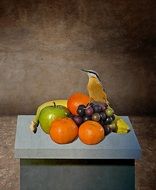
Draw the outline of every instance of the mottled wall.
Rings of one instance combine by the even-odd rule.
[[[82,91],[86,92],[87,76],[83,73],[79,71],[79,68],[93,69],[100,73],[101,79],[110,99],[118,114],[154,114],[156,109],[156,34],[156,14],[155,16],[156,5],[154,0],[119,0],[117,1],[109,0],[28,0],[1,0],[0,3],[0,114],[30,114],[34,113],[38,105],[50,99],[67,98],[73,91]]]

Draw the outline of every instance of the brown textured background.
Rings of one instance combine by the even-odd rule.
[[[50,99],[66,98],[74,91],[84,91],[87,83],[87,76],[79,71],[79,68],[95,69],[100,75],[109,97],[117,113],[127,115],[155,115],[156,105],[156,12],[156,5],[155,0],[63,0],[0,0],[0,190],[15,190],[19,189],[19,160],[14,158],[14,145],[17,114],[34,114],[38,105]],[[136,161],[136,190],[153,190],[155,187],[156,165],[156,117],[150,117],[130,116],[131,120],[142,149],[142,155],[141,160]],[[16,115],[14,116],[1,116],[3,115]]]
[[[155,114],[156,100],[156,21],[155,13],[156,5],[154,0],[120,0],[116,1],[110,0],[39,0],[1,0],[0,3],[0,115],[17,114],[33,114],[39,104],[50,99],[66,98],[74,91],[85,91],[88,77],[77,69],[82,68],[93,69],[100,73],[102,81],[110,99],[118,114],[133,115]]]

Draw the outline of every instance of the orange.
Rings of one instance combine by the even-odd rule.
[[[90,100],[89,96],[86,95],[80,92],[75,92],[75,93],[71,95],[68,99],[67,104],[67,106],[71,113],[75,115],[79,115],[77,113],[78,106],[81,105],[86,105],[88,104]]]
[[[82,142],[89,145],[97,144],[103,140],[105,136],[105,133],[103,128],[98,122],[94,121],[87,121],[83,123],[79,128],[79,137]]]
[[[65,144],[69,143],[73,141],[77,138],[78,134],[78,128],[74,121],[70,118],[66,118],[68,117],[65,118],[57,119],[52,122],[50,130],[50,135],[51,139],[57,143],[61,144]]]

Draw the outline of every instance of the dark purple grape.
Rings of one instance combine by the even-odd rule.
[[[94,107],[100,106],[99,105],[97,102],[91,102],[90,105],[93,109],[94,111]],[[95,109],[96,109],[97,108],[95,108]]]
[[[93,107],[94,112],[97,113],[101,112],[102,111],[102,107],[98,104],[95,104]]]
[[[103,105],[101,102],[100,107],[101,105],[101,111],[105,111],[107,108],[107,104],[103,103]]]
[[[78,116],[75,116],[72,118],[73,120],[78,126],[82,124],[83,120],[82,117]]]
[[[77,110],[77,114],[80,116],[84,116],[85,114],[85,107],[86,109],[85,105],[79,105]]]
[[[95,104],[95,103],[92,102],[88,105],[91,106],[93,108]]]
[[[95,121],[99,121],[100,119],[100,114],[98,113],[94,113],[92,116],[92,120]]]
[[[85,122],[86,121],[91,120],[91,116],[86,115],[84,116],[83,117],[83,121]]]
[[[100,123],[103,127],[105,124],[105,120],[101,120],[100,118]]]
[[[105,135],[107,135],[111,133],[112,131],[110,127],[106,125],[103,126],[105,133]]]
[[[110,117],[113,122],[115,119],[115,115],[114,114]]]
[[[93,108],[90,106],[88,106],[85,110],[85,114],[89,116],[91,116],[94,112]]]
[[[100,112],[100,119],[105,121],[107,117],[105,113],[104,112]]]
[[[114,121],[115,117],[114,115],[111,116],[106,118],[109,118],[110,122],[107,123],[109,124],[113,123],[111,122]]]
[[[111,124],[112,120],[112,118],[111,117],[107,117],[105,121],[105,125],[107,125]]]

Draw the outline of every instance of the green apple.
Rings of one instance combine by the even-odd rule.
[[[39,116],[39,122],[42,129],[45,133],[49,134],[50,129],[51,125],[51,124],[55,119],[67,117],[69,113],[69,111],[66,107],[59,105],[60,106],[53,105],[55,106],[46,107],[43,109],[42,110]]]

